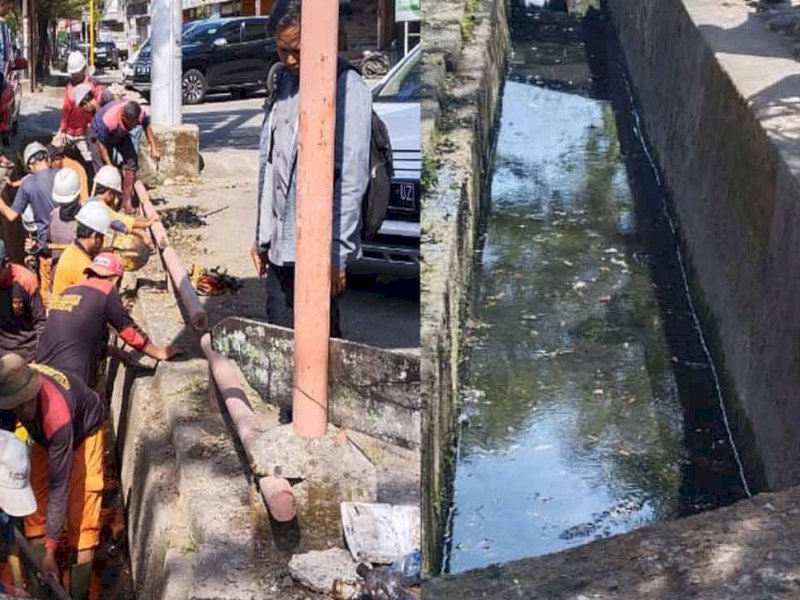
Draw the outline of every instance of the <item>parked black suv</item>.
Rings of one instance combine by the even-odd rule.
[[[104,42],[97,42],[95,45],[95,52],[94,56],[95,66],[100,67],[110,67],[114,69],[118,69],[120,59],[118,49],[113,41],[106,41]]]
[[[184,28],[182,43],[183,99],[184,104],[197,104],[203,102],[209,91],[230,91],[243,96],[250,90],[264,86],[269,69],[278,58],[274,39],[269,36],[267,30],[268,17],[245,17],[203,20]],[[150,91],[151,47],[149,43],[142,48],[134,67],[133,88],[143,93]]]

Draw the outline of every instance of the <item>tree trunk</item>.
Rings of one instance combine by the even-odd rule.
[[[37,75],[39,79],[45,79],[49,73],[50,57],[49,23],[46,17],[42,15],[37,15],[37,43],[38,47],[37,52]]]

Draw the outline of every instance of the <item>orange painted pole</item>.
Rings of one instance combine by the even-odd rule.
[[[296,434],[305,437],[320,437],[326,433],[328,418],[328,372],[329,350],[333,180],[337,44],[338,38],[338,2],[329,1],[306,4],[301,20],[299,147],[298,152],[296,268],[295,287],[295,366],[293,400],[293,424]]]

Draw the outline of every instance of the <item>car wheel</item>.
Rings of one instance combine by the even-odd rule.
[[[183,100],[186,104],[200,104],[205,98],[207,90],[207,83],[205,78],[201,72],[195,69],[189,69],[183,76],[182,88]]]

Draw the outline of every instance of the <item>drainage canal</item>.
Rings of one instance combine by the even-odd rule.
[[[732,503],[750,493],[728,430],[716,373],[689,292],[678,243],[656,167],[641,137],[616,42],[601,12],[589,2],[540,2],[512,8],[513,51],[503,96],[489,209],[477,255],[466,357],[453,503],[445,546],[444,569],[453,573],[519,558],[546,554],[657,522]]]

